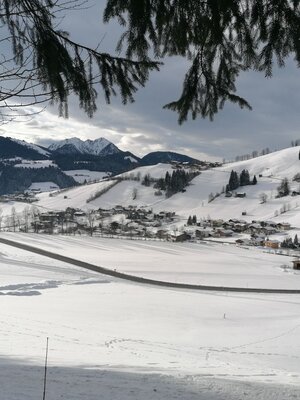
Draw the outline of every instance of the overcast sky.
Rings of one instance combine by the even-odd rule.
[[[179,127],[176,113],[161,109],[163,105],[179,97],[183,78],[187,65],[186,61],[177,57],[166,60],[160,72],[153,72],[146,87],[138,91],[134,104],[123,106],[118,99],[113,98],[111,105],[106,105],[100,94],[98,100],[98,110],[93,119],[89,119],[78,108],[74,99],[70,99],[70,118],[66,120],[58,117],[56,108],[51,107],[27,121],[12,122],[0,127],[0,135],[10,136],[45,145],[49,145],[52,141],[76,136],[82,139],[93,139],[104,137],[114,143],[122,150],[129,150],[140,157],[153,150],[169,150],[184,153],[202,159],[231,159],[238,155],[244,154],[267,147],[273,150],[289,146],[292,140],[300,139],[299,118],[300,90],[300,71],[291,59],[285,69],[275,69],[273,79],[265,79],[263,75],[253,72],[241,74],[237,85],[238,94],[246,98],[253,107],[252,111],[242,110],[237,106],[227,104],[212,122],[199,118],[195,121],[188,121]],[[116,23],[102,24],[102,11],[106,0],[98,0],[89,2],[90,8],[84,10],[69,12],[60,27],[70,31],[72,38],[92,47],[101,42],[100,51],[114,53],[116,43],[122,30]]]

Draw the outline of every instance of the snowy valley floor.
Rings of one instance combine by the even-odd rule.
[[[295,399],[300,397],[300,295],[280,295],[212,293],[167,289],[135,284],[107,277],[8,246],[0,245],[0,400],[37,400],[42,398],[43,366],[46,340],[49,336],[49,362],[47,400],[67,399],[104,400],[198,399],[202,400],[275,399]],[[146,276],[195,283],[204,281],[217,284],[224,280],[228,283],[261,287],[268,282],[270,287],[300,288],[300,275],[281,267],[291,261],[286,257],[236,250],[229,246],[199,247],[161,243],[141,243],[93,238],[70,238],[12,234],[5,234],[6,237],[100,265]]]

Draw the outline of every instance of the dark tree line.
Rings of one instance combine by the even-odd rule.
[[[290,186],[289,182],[287,178],[284,178],[281,182],[279,186],[278,185],[277,190],[278,194],[277,197],[284,197],[289,195],[291,190],[290,191]]]
[[[166,192],[166,196],[169,197],[176,193],[182,191],[189,183],[193,178],[199,174],[198,172],[187,172],[183,170],[179,169],[172,172],[172,175],[167,171],[164,178],[158,179],[154,186],[156,188],[160,190],[164,190]]]
[[[236,93],[236,80],[241,72],[252,70],[261,72],[267,77],[272,76],[274,63],[283,68],[287,59],[294,59],[298,67],[300,63],[300,0],[226,0],[221,1],[211,0],[150,0],[107,0],[103,18],[105,22],[115,19],[124,29],[116,50],[119,55],[124,48],[125,57],[113,56],[73,41],[64,26],[64,12],[85,5],[85,1],[79,0],[56,1],[52,0],[2,0],[0,4],[0,18],[2,30],[0,108],[0,118],[5,119],[11,110],[6,101],[14,100],[14,107],[36,104],[49,100],[58,103],[60,114],[68,116],[68,98],[71,92],[78,98],[80,107],[91,117],[99,104],[96,97],[102,92],[107,102],[119,92],[123,102],[132,102],[136,90],[145,84],[151,71],[159,68],[159,61],[168,56],[177,56],[185,58],[189,64],[178,99],[164,106],[178,113],[180,124],[190,116],[195,119],[198,115],[211,118],[229,101],[251,110],[249,102]],[[153,56],[155,61],[149,59]]]
[[[187,225],[196,225],[197,223],[197,219],[196,215],[192,215],[194,216],[189,216],[187,221]]]
[[[18,192],[22,192],[30,187],[33,182],[52,182],[56,184],[61,188],[63,188],[77,185],[77,182],[71,177],[65,174],[59,169],[52,166],[47,167],[43,168],[16,168],[8,165],[2,167],[1,171],[0,180],[0,195],[5,194],[10,194]]]
[[[281,243],[281,247],[284,248],[288,248],[295,249],[299,248],[299,243],[297,233],[294,238],[295,239],[289,238],[291,237],[284,239]]]
[[[183,83],[182,92],[177,100],[169,103],[165,107],[178,113],[180,123],[184,122],[190,114],[194,120],[198,115],[211,118],[223,107],[225,102],[230,101],[242,107],[251,108],[247,100],[236,94],[236,79],[242,71],[253,70],[260,71],[267,77],[271,76],[275,64],[282,68],[290,55],[299,67],[300,55],[299,39],[300,35],[300,0],[246,0],[242,1],[232,0],[221,1],[211,0],[202,1],[196,0],[152,0],[138,1],[108,0],[104,15],[104,20],[117,19],[124,29],[118,48],[124,47],[128,57],[136,56],[147,59],[152,53],[158,59],[167,56],[181,56],[187,58],[190,64]]]
[[[255,175],[254,176],[252,180],[250,179],[250,175],[248,170],[244,169],[240,174],[233,170],[231,172],[228,184],[226,186],[226,192],[232,191],[237,189],[238,187],[242,186],[253,185],[257,184],[257,179]]]

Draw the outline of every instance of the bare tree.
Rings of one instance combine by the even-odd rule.
[[[27,232],[28,232],[29,228],[29,224],[30,214],[29,206],[28,205],[24,208],[23,213],[24,227],[24,231]]]
[[[259,197],[261,204],[263,204],[267,202],[267,198],[268,198],[267,194],[263,192],[264,193],[260,193]]]
[[[95,227],[96,215],[94,210],[88,210],[86,214],[88,226],[89,232],[91,237],[92,236],[93,236],[94,231]]]
[[[11,208],[10,221],[10,227],[14,228],[13,229],[13,233],[14,232],[16,231],[17,221],[17,216],[15,207],[14,206]]]
[[[2,230],[2,226],[3,216],[3,211],[1,207],[0,210],[0,232]]]
[[[132,200],[136,200],[137,198],[138,193],[138,189],[137,188],[133,188],[132,193]]]
[[[33,230],[34,228],[34,233],[38,233],[39,229],[39,218],[40,214],[39,210],[36,206],[32,206],[30,210],[32,220]]]

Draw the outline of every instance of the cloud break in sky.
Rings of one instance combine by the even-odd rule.
[[[162,109],[163,105],[179,97],[182,83],[188,63],[183,59],[176,57],[166,60],[160,72],[153,72],[145,88],[140,89],[135,98],[135,103],[123,106],[118,98],[113,98],[111,104],[107,105],[100,94],[98,98],[98,111],[91,120],[79,109],[75,98],[70,98],[70,117],[66,120],[58,117],[57,108],[48,106],[46,110],[27,119],[9,123],[0,127],[2,136],[10,136],[40,144],[47,145],[54,141],[75,136],[84,140],[104,137],[116,144],[121,150],[128,150],[139,156],[158,150],[169,150],[183,153],[202,159],[232,159],[237,155],[250,153],[268,147],[273,150],[289,146],[292,140],[300,138],[299,122],[300,86],[299,80],[300,72],[293,60],[289,60],[285,69],[274,69],[274,77],[268,80],[261,74],[253,72],[242,73],[237,83],[237,93],[247,99],[253,107],[253,111],[243,110],[234,105],[226,104],[223,110],[217,114],[213,122],[199,118],[194,121],[190,120],[182,125],[178,126],[176,113]],[[89,7],[75,11],[69,11],[61,23],[63,28],[69,31],[73,39],[92,47],[101,42],[99,50],[113,54],[118,39],[122,31],[116,22],[105,24],[101,23],[105,0],[94,2],[88,1]]]

